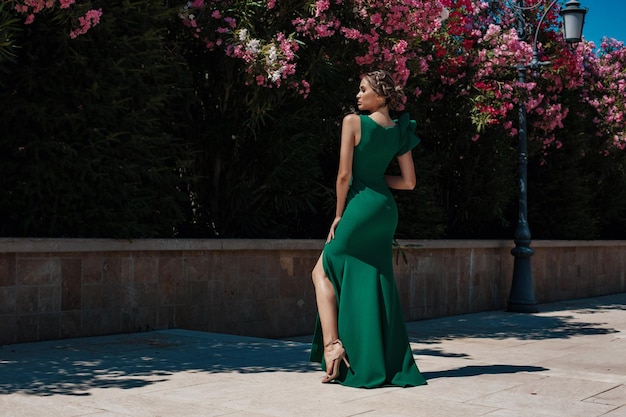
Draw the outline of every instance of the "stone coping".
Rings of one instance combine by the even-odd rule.
[[[126,251],[182,251],[225,250],[231,251],[260,250],[321,250],[324,244],[324,240],[318,239],[131,239],[127,240],[119,239],[56,238],[0,238],[0,253],[67,252],[103,252]],[[397,240],[402,247],[420,249],[461,248],[513,248],[516,244],[511,240],[443,240]],[[610,246],[617,247],[626,246],[626,240],[535,240],[530,244],[534,248],[569,247],[593,247]]]

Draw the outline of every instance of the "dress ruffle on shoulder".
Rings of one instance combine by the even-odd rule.
[[[416,145],[420,143],[420,137],[416,136],[415,132],[417,125],[416,121],[410,119],[409,113],[403,113],[396,121],[400,130],[401,139],[401,143],[399,151],[397,153],[398,156],[403,154],[413,149]]]

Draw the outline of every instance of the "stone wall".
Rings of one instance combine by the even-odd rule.
[[[137,240],[131,241],[96,239],[6,239],[0,239],[0,344],[143,331],[176,327],[189,329],[264,337],[284,337],[312,333],[316,316],[315,298],[310,274],[324,242],[307,240]],[[406,317],[408,321],[473,312],[504,309],[509,294],[513,262],[511,241],[468,241],[434,240],[430,241],[403,241],[401,252],[396,249],[396,277]],[[536,298],[539,303],[615,293],[625,291],[626,241],[535,241],[531,246],[536,250],[532,260]]]

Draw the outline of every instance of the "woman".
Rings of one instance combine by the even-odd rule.
[[[312,272],[318,308],[318,318],[311,353],[311,360],[322,364],[326,372],[323,383],[335,381],[352,387],[411,386],[426,384],[415,363],[409,344],[402,310],[393,274],[392,243],[398,217],[396,204],[388,188],[410,190],[415,187],[416,181],[411,149],[420,141],[414,134],[415,124],[406,113],[398,120],[392,120],[388,112],[401,102],[402,94],[389,73],[384,71],[367,73],[361,80],[357,97],[358,109],[370,115],[347,114],[342,123],[340,159],[336,185],[336,216],[331,226],[324,249]],[[401,176],[384,175],[394,156],[398,160]]]

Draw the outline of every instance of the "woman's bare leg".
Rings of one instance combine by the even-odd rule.
[[[320,320],[323,338],[323,342],[325,346],[338,339],[337,306],[335,291],[333,285],[324,272],[322,262],[322,256],[320,256],[312,272],[312,278],[315,289],[318,312]]]

